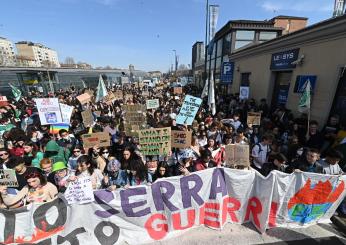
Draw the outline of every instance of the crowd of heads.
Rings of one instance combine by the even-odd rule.
[[[19,187],[12,188],[1,186],[1,204],[3,208],[15,208],[31,202],[46,202],[54,199],[58,193],[64,193],[69,183],[81,177],[87,177],[91,179],[93,189],[106,189],[113,191],[119,188],[152,183],[162,178],[189,174],[209,168],[226,166],[225,157],[225,146],[230,144],[248,145],[250,150],[249,160],[251,167],[266,177],[274,170],[290,173],[301,171],[325,174],[343,174],[346,131],[345,123],[340,122],[338,115],[332,115],[326,124],[308,120],[307,116],[303,114],[296,116],[289,110],[282,106],[275,108],[269,107],[265,99],[240,100],[238,95],[216,95],[216,114],[212,115],[205,99],[202,103],[192,125],[180,125],[176,123],[176,118],[187,94],[199,97],[200,92],[196,87],[189,85],[183,88],[183,94],[175,94],[168,84],[164,83],[160,87],[152,89],[134,86],[108,88],[109,91],[122,90],[124,98],[108,103],[91,101],[82,105],[76,97],[86,92],[86,89],[71,88],[47,95],[52,98],[58,98],[60,102],[74,107],[69,130],[61,129],[58,134],[52,134],[49,125],[41,125],[34,99],[48,97],[38,92],[31,92],[17,101],[12,101],[7,105],[0,107],[0,134],[2,147],[0,149],[0,169],[15,169]],[[173,130],[192,131],[191,145],[186,148],[174,148],[166,155],[146,156],[142,154],[138,137],[129,133],[125,128],[126,115],[121,105],[140,104],[145,105],[147,99],[160,99],[160,108],[146,110],[146,128],[156,128],[169,127]],[[85,148],[83,144],[82,135],[91,131],[96,132],[104,132],[110,135],[110,146]],[[261,125],[247,124],[247,112],[261,112]],[[92,110],[94,123],[90,128],[84,125],[81,113],[88,109]]]

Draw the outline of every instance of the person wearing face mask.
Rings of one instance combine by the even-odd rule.
[[[115,159],[114,158],[113,156],[110,156],[109,148],[107,147],[103,147],[100,149],[101,155],[101,157],[104,161],[106,165],[106,166],[105,166],[103,171],[101,170],[102,172],[107,173],[107,169],[106,167],[108,164],[111,159]],[[103,166],[103,163],[100,163],[100,166]]]
[[[10,148],[10,153],[12,156],[16,156],[20,157],[24,156],[24,148],[25,138],[21,136],[17,138],[17,140],[13,142],[13,146],[12,148],[8,147]]]
[[[70,171],[76,171],[77,169],[78,164],[77,163],[78,158],[82,155],[82,148],[81,146],[77,146],[72,150],[72,154],[68,161],[68,162],[67,166]]]
[[[59,135],[61,139],[58,140],[57,143],[59,146],[65,148],[69,155],[72,150],[77,144],[78,143],[76,139],[76,138],[69,134],[67,130],[63,129],[59,130]]]

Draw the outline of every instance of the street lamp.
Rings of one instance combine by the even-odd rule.
[[[173,51],[175,55],[175,73],[177,70],[177,59],[176,50],[174,49]]]

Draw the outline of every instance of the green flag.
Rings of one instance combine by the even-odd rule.
[[[99,81],[97,89],[96,97],[95,101],[98,102],[102,100],[106,95],[107,97],[107,90],[101,75],[100,74]]]
[[[311,85],[309,80],[307,80],[307,83],[306,81],[304,92],[303,92],[298,105],[298,111],[302,113],[307,112],[309,109],[310,111],[311,97]]]
[[[21,98],[22,92],[16,87],[11,84],[8,85],[11,87],[12,91],[12,93],[16,101],[19,101]]]

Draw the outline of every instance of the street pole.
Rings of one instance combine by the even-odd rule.
[[[174,55],[175,59],[175,74],[177,70],[177,59],[176,50],[175,49],[173,50],[175,57]]]
[[[54,94],[54,87],[52,82],[50,76],[48,68],[47,67],[47,72],[49,83],[50,89],[53,94]]]
[[[207,41],[208,37],[208,21],[209,17],[208,19],[209,13],[209,0],[207,0],[206,3],[206,18],[205,35],[205,69],[204,69],[205,71],[204,82],[206,82],[207,76],[207,45],[208,39]]]

